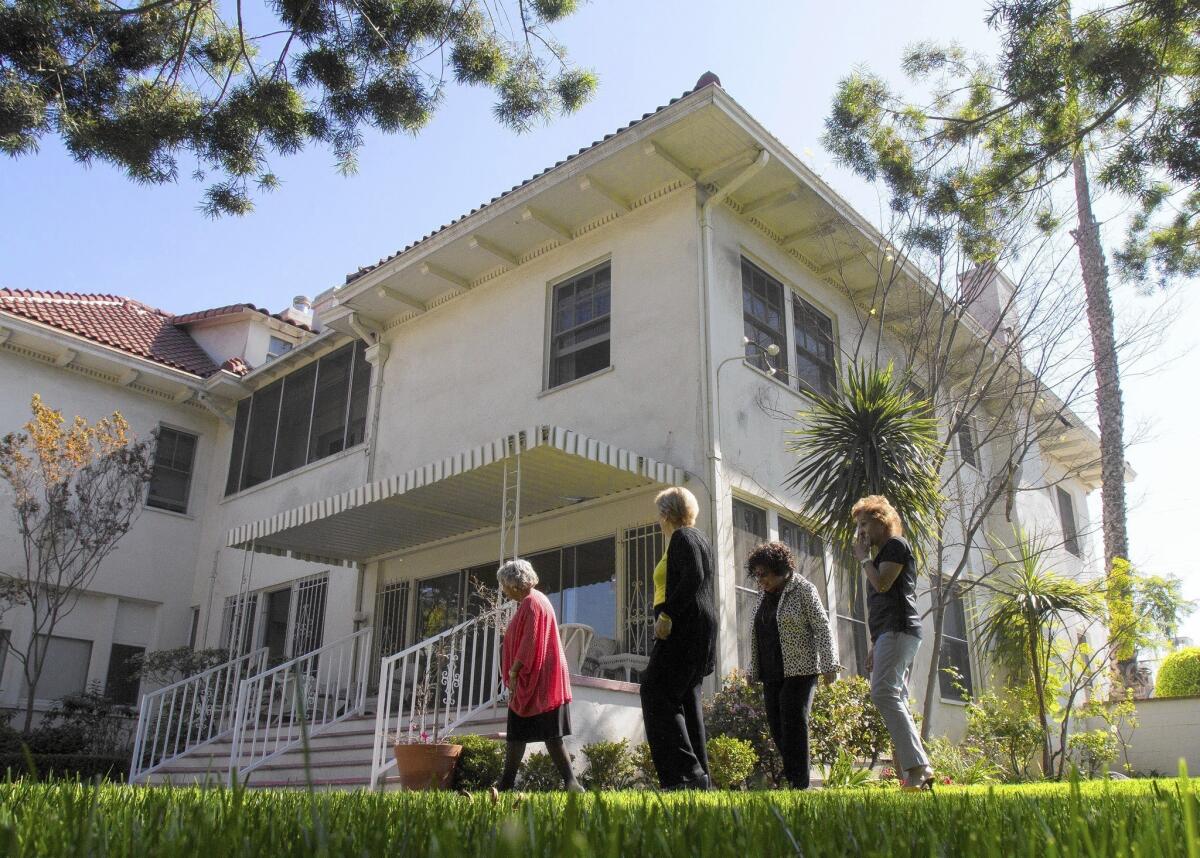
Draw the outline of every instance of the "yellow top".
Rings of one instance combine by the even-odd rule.
[[[654,597],[654,608],[666,602],[667,594],[667,550],[665,549],[661,559],[655,567],[653,573]]]

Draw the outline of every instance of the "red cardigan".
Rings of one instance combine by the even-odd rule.
[[[572,700],[568,666],[558,633],[558,626],[553,608],[546,596],[535,588],[520,603],[504,635],[502,647],[502,679],[508,686],[510,667],[519,659],[522,665],[508,704],[510,710],[521,717],[529,717],[553,710]]]

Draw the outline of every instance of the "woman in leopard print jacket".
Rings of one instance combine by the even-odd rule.
[[[749,557],[745,566],[762,591],[755,614],[751,638],[752,677],[762,683],[769,727],[773,739],[783,758],[785,777],[794,789],[806,789],[809,785],[810,756],[808,722],[818,677],[823,676],[827,682],[835,681],[839,666],[833,650],[832,635],[827,615],[812,584],[796,572],[793,555],[785,544],[777,541],[758,546]]]

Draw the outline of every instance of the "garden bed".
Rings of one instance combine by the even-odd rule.
[[[20,858],[94,854],[110,856],[293,856],[358,855],[381,856],[605,856],[890,855],[1101,856],[1135,854],[1179,858],[1200,853],[1200,784],[1174,780],[947,788],[930,795],[880,788],[795,792],[718,792],[705,794],[601,793],[574,798],[561,794],[506,796],[495,806],[486,794],[304,793],[22,783],[0,784],[0,854]]]

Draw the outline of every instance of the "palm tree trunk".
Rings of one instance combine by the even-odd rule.
[[[1038,640],[1040,625],[1033,617],[1026,620],[1031,670],[1034,686],[1034,691],[1038,708],[1042,739],[1042,771],[1044,776],[1050,776],[1051,765],[1049,743],[1049,727],[1045,701],[1045,695],[1038,650]]]
[[[1106,571],[1111,569],[1113,558],[1129,558],[1126,518],[1126,503],[1124,481],[1123,408],[1111,296],[1108,285],[1108,271],[1097,222],[1092,211],[1090,188],[1084,156],[1079,152],[1073,162],[1074,183],[1079,224],[1072,234],[1077,244],[1087,301],[1087,312],[1094,357],[1097,388],[1097,404],[1101,441],[1102,495],[1103,530]]]
[[[1123,437],[1123,406],[1111,295],[1108,285],[1108,271],[1098,226],[1092,208],[1086,162],[1083,152],[1078,152],[1073,161],[1074,184],[1079,224],[1072,234],[1077,244],[1086,296],[1087,312],[1093,351],[1097,389],[1097,409],[1100,428],[1103,531],[1106,575],[1110,573],[1114,558],[1129,558],[1125,487],[1124,483],[1125,469]],[[1136,651],[1130,659],[1117,663],[1122,684],[1128,686],[1138,657]]]

